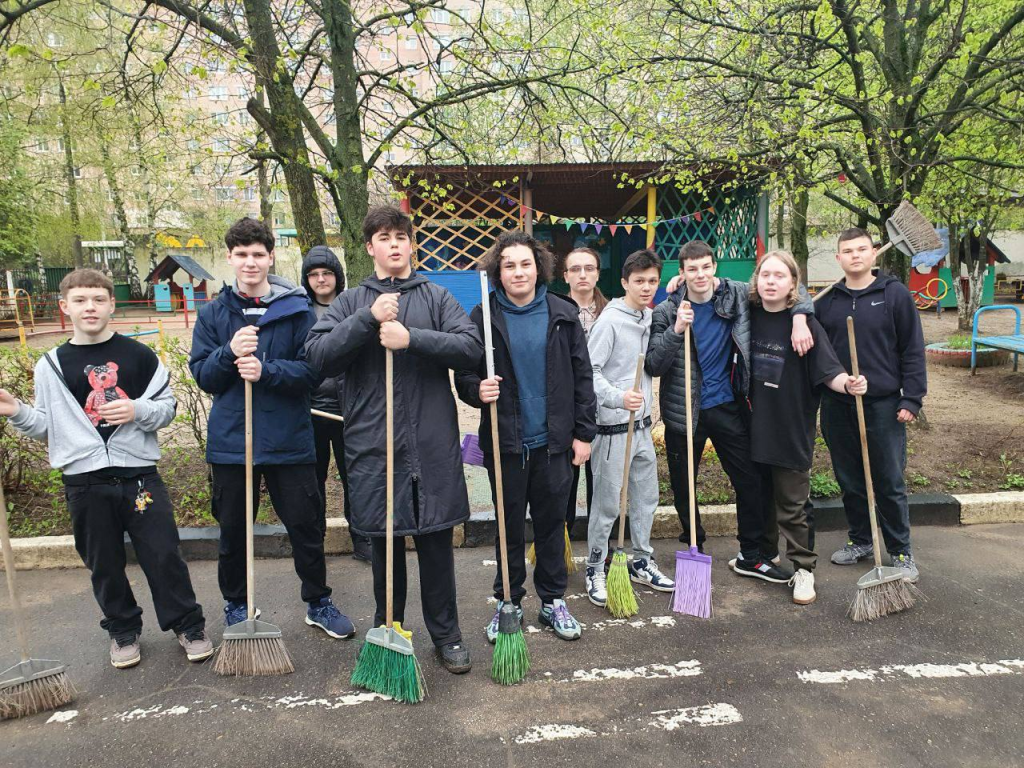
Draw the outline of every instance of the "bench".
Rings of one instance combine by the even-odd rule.
[[[1014,354],[1014,363],[1013,370],[1018,372],[1018,363],[1019,355],[1024,352],[1024,336],[1021,332],[1021,313],[1018,307],[1011,305],[994,305],[980,308],[974,314],[972,331],[971,348],[971,372],[973,376],[976,372],[977,346],[982,346],[1005,350]],[[1016,316],[1015,329],[1013,335],[995,336],[979,336],[979,319],[982,313],[997,310],[1012,310]]]

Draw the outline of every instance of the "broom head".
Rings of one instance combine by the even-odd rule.
[[[701,618],[710,618],[712,614],[712,596],[711,583],[712,559],[710,555],[701,554],[695,546],[688,550],[676,551],[675,586],[671,608],[675,612]]]
[[[426,695],[426,688],[421,668],[415,656],[411,639],[412,633],[403,629],[400,622],[394,622],[391,627],[383,626],[372,628],[368,631],[351,677],[351,684],[408,703],[419,703]]]
[[[535,566],[536,564],[536,548],[535,543],[531,543],[526,555],[526,560],[530,565]]]
[[[564,557],[567,574],[574,574],[578,571],[574,558],[572,546],[568,524],[566,524],[564,531]]]
[[[869,621],[912,608],[920,594],[916,586],[905,579],[903,569],[877,566],[858,580],[858,590],[848,612],[849,616],[856,622]]]
[[[904,200],[886,222],[885,226],[890,239],[899,251],[910,257],[925,252],[942,248],[943,244],[929,221],[908,201]]]
[[[516,608],[511,602],[504,602],[499,613],[499,630],[492,659],[491,678],[500,685],[511,685],[523,680],[530,668],[529,655]]]
[[[612,559],[612,563],[609,569],[606,585],[607,591],[606,607],[615,618],[628,618],[637,614],[639,609],[628,571],[626,551],[617,549]]]
[[[253,619],[237,623],[225,629],[222,644],[218,649],[213,669],[216,674],[231,676],[270,676],[293,673],[295,669],[285,646],[280,629],[271,623]]]
[[[0,673],[0,719],[14,719],[56,709],[74,701],[75,690],[67,674],[67,666],[57,661],[31,659],[20,663]]]

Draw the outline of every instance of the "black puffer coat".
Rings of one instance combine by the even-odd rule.
[[[483,356],[483,346],[478,331],[455,298],[447,290],[414,272],[407,280],[370,278],[340,295],[311,330],[306,343],[307,360],[326,376],[346,375],[341,409],[345,418],[345,457],[352,500],[352,530],[359,535],[385,536],[386,496],[386,434],[385,351],[379,342],[379,326],[369,308],[382,292],[400,293],[398,321],[410,330],[410,348],[394,352],[395,439],[395,535],[423,534],[451,528],[467,520],[470,512],[460,450],[458,417],[448,369],[475,369]]]
[[[334,273],[336,281],[336,292],[339,294],[345,290],[346,283],[343,269],[339,259],[328,246],[318,245],[311,248],[303,258],[301,270],[301,286],[309,296],[318,319],[325,314],[327,306],[319,303],[316,296],[309,283],[309,273],[316,269],[328,269]],[[324,378],[312,395],[312,408],[340,415],[340,401],[344,377]]]
[[[661,414],[667,429],[684,435],[687,428],[685,394],[685,365],[683,349],[684,336],[673,332],[679,304],[686,299],[686,282],[654,309],[650,338],[644,368],[652,375],[661,377],[659,396]],[[750,355],[750,337],[749,284],[721,277],[712,297],[715,311],[721,318],[732,322],[731,334],[733,345],[731,379],[733,390],[738,399],[746,399],[749,387]],[[691,333],[691,388],[692,410],[695,417],[690,429],[695,429],[700,410],[700,392],[702,377],[696,352],[697,340]],[[800,298],[790,312],[796,314],[814,314],[814,307],[802,284],[799,289]]]

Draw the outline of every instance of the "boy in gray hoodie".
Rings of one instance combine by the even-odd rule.
[[[612,300],[601,314],[590,332],[588,343],[598,404],[598,430],[591,456],[595,488],[589,520],[586,586],[590,602],[604,607],[607,597],[604,565],[611,530],[618,516],[629,420],[635,419],[629,476],[628,513],[634,557],[629,566],[631,580],[660,591],[673,591],[674,583],[658,570],[649,538],[659,497],[656,457],[651,432],[652,376],[643,371],[640,391],[634,389],[638,355],[646,352],[650,336],[652,313],[648,306],[660,283],[661,261],[653,251],[645,249],[631,254],[623,264],[621,283],[626,292],[624,298]]]
[[[124,535],[127,531],[149,585],[161,630],[173,630],[190,661],[200,661],[213,655],[214,647],[205,632],[205,619],[195,596],[187,567],[179,552],[179,540],[168,492],[155,466],[160,456],[156,432],[173,420],[176,409],[167,371],[150,348],[106,328],[114,310],[112,281],[97,270],[77,269],[65,277],[60,286],[61,310],[71,318],[75,333],[68,342],[48,352],[35,366],[35,406],[24,404],[0,389],[0,416],[7,416],[18,432],[47,443],[51,466],[62,471],[76,548],[91,573],[94,595],[104,615],[101,625],[111,636],[110,661],[115,668],[134,667],[141,659],[142,610],[136,602],[125,571]]]

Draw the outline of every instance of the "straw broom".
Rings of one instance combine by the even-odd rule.
[[[865,477],[867,501],[872,537],[875,567],[858,580],[858,589],[848,613],[855,622],[868,621],[912,608],[920,593],[916,586],[906,580],[901,569],[882,566],[881,560],[880,541],[867,442],[866,427],[862,397],[856,394],[855,399]],[[853,376],[860,376],[856,346],[853,316],[848,316],[847,323]]]
[[[632,448],[632,440],[636,418],[634,412],[630,410],[625,448],[622,486],[620,490],[620,505],[618,542],[607,577],[607,594],[606,607],[615,618],[628,618],[638,613],[638,605],[629,575],[626,555],[624,547],[626,516],[628,501],[628,487]],[[644,354],[638,356],[633,390],[640,390],[643,372]]]

